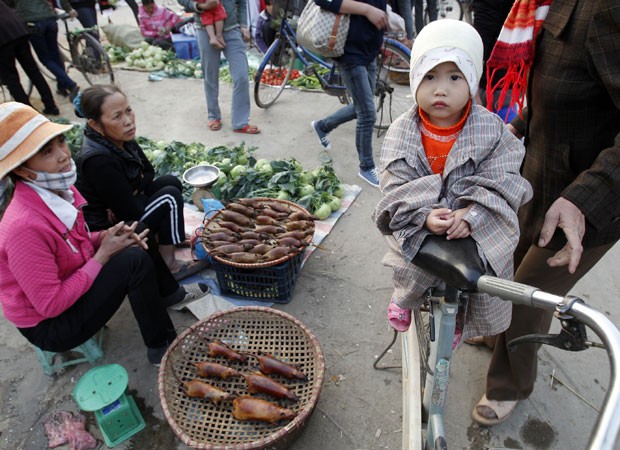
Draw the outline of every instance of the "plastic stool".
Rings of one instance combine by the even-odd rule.
[[[67,366],[79,364],[85,362],[89,362],[93,364],[97,361],[102,358],[104,354],[102,349],[103,333],[103,327],[97,334],[82,344],[68,351],[81,354],[83,356],[72,359],[55,363],[53,361],[58,352],[44,351],[34,345],[40,363],[46,375],[51,376],[57,371]]]

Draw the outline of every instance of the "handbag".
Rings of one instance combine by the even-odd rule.
[[[338,57],[344,54],[344,48],[349,29],[350,17],[348,14],[337,14],[322,8],[315,3],[314,0],[308,0],[298,20],[297,33],[298,42],[309,51],[324,57]]]

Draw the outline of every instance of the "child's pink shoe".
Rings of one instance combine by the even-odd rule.
[[[411,309],[406,309],[400,308],[397,304],[393,302],[393,297],[388,306],[387,315],[390,326],[399,332],[403,332],[407,331],[411,323]]]

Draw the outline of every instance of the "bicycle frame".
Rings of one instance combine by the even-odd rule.
[[[466,249],[465,245],[468,240],[448,241],[438,236],[429,236],[413,262],[417,265],[446,281],[445,292],[433,292],[434,298],[430,302],[431,308],[429,317],[431,341],[428,363],[433,370],[427,372],[423,399],[420,399],[420,371],[412,370],[420,359],[417,331],[413,325],[403,336],[403,422],[404,426],[403,449],[420,448],[420,436],[417,431],[408,429],[409,424],[427,423],[425,448],[447,449],[444,422],[444,408],[448,385],[456,318],[460,304],[467,300],[470,292],[486,293],[518,304],[555,311],[563,317],[571,317],[589,327],[601,340],[608,353],[610,368],[610,380],[603,404],[592,430],[587,448],[593,450],[612,450],[620,429],[620,415],[616,414],[620,406],[620,384],[616,383],[617,372],[620,362],[620,331],[607,316],[574,297],[563,297],[544,292],[537,288],[483,274],[482,264],[478,257],[474,246]],[[437,311],[433,311],[433,304],[439,304]],[[432,325],[439,324],[436,331]]]
[[[340,96],[346,92],[346,87],[342,85],[330,83],[335,78],[334,76],[337,68],[335,64],[330,64],[315,54],[311,53],[297,42],[296,34],[288,21],[283,18],[279,33],[279,38],[276,38],[268,50],[260,66],[262,69],[267,63],[270,55],[278,49],[280,45],[280,37],[285,39],[291,47],[295,55],[303,65],[305,70],[309,70],[313,75],[317,77],[324,91],[329,95]],[[329,69],[328,77],[324,77],[318,73],[312,63],[316,63],[325,68]]]

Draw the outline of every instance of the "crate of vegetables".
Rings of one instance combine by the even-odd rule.
[[[246,198],[230,202],[206,222],[201,237],[201,244],[206,252],[211,256],[222,294],[237,298],[284,303],[290,301],[296,279],[299,273],[304,248],[311,243],[314,232],[314,217],[302,207],[290,201],[267,198]]]

